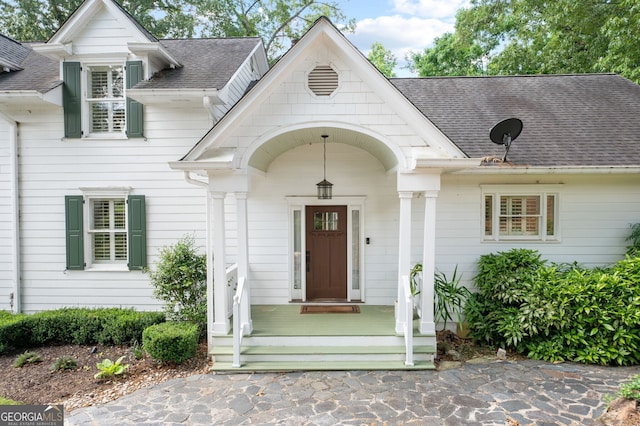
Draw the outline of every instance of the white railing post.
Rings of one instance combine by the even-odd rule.
[[[405,361],[405,365],[410,366],[414,366],[413,353],[413,297],[410,290],[409,277],[403,274],[402,279],[401,288],[402,298],[399,303],[403,303],[405,308],[404,313],[404,335],[406,356]]]
[[[226,269],[226,280],[228,300],[228,310],[230,318],[233,314],[233,301],[236,293],[238,282],[238,264],[234,264]]]
[[[232,367],[237,368],[241,367],[241,347],[244,330],[241,305],[243,298],[246,297],[245,290],[245,277],[238,277],[238,284],[236,293],[233,299],[233,356]]]

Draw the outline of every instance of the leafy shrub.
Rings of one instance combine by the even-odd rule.
[[[625,240],[631,242],[631,246],[627,246],[626,254],[631,257],[640,256],[640,223],[630,224],[631,231],[630,235]]]
[[[30,364],[34,364],[42,362],[41,356],[35,352],[25,352],[17,357],[13,365],[16,368],[20,368],[26,365]]]
[[[623,398],[632,399],[640,402],[640,375],[635,375],[631,381],[620,384],[618,395]]]
[[[165,303],[165,309],[168,319],[176,321],[188,321],[198,324],[202,331],[206,328],[206,255],[197,254],[193,236],[185,236],[173,246],[165,247],[161,250],[155,272],[150,270],[150,279],[155,288],[154,295]]]
[[[198,325],[186,322],[167,322],[148,327],[143,333],[143,346],[145,351],[154,359],[164,362],[169,362],[179,364],[196,355],[199,334]]]
[[[608,268],[584,269],[576,265],[563,265],[549,264],[541,260],[537,252],[526,250],[513,250],[506,253],[481,257],[479,273],[475,280],[480,291],[468,300],[465,311],[472,338],[491,344],[512,348],[533,358],[551,361],[569,360],[583,363],[628,365],[640,362],[640,258],[627,258]]]
[[[77,368],[77,361],[75,358],[68,356],[64,356],[57,358],[53,365],[51,366],[50,371],[58,371],[73,370]]]
[[[12,348],[19,348],[39,346],[50,344],[126,344],[141,339],[142,332],[146,327],[165,321],[164,314],[157,312],[137,312],[131,309],[113,308],[90,309],[86,308],[65,308],[57,310],[45,311],[30,315],[23,314],[0,317],[0,354]]]
[[[125,374],[129,366],[128,364],[121,364],[125,356],[122,356],[114,362],[107,358],[100,362],[95,365],[100,370],[94,377],[97,379],[106,379]]]

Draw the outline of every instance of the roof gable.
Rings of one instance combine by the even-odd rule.
[[[512,165],[538,167],[573,167],[640,166],[640,86],[619,76],[611,74],[591,74],[587,75],[552,75],[391,79],[393,84],[470,157],[503,156],[505,147],[493,144],[489,138],[489,130],[501,120],[512,117],[521,119],[524,125],[522,133],[512,144],[507,161]]]
[[[383,142],[389,148],[385,149],[371,148],[386,155],[394,151],[397,164],[400,157],[405,156],[398,165],[403,168],[410,167],[412,149],[429,149],[434,156],[444,158],[463,158],[464,154],[415,108],[344,36],[327,18],[320,18],[314,25],[231,110],[201,140],[181,161],[185,162],[210,161],[214,158],[228,158],[228,149],[238,145],[228,139],[235,137],[256,140],[255,136],[234,136],[234,132],[246,125],[251,127],[256,120],[268,122],[274,133],[273,138],[277,133],[276,127],[290,128],[292,134],[304,127],[305,119],[309,127],[322,125],[366,134],[372,144]],[[376,134],[376,124],[372,118],[365,118],[353,126],[343,114],[335,114],[339,107],[331,109],[331,105],[344,105],[348,103],[355,114],[359,104],[360,109],[384,110],[387,119],[405,127],[404,132],[411,128],[409,137],[400,137],[396,134],[385,140],[384,130]],[[313,98],[305,79],[317,65],[332,66],[346,83],[340,83],[336,94],[326,100]],[[272,108],[275,120],[281,120],[287,109],[292,107],[298,117],[293,117],[277,126],[265,113],[274,102],[283,108]],[[245,146],[236,150],[234,166],[243,168],[247,166],[247,153],[254,149]],[[268,150],[273,154],[304,143],[304,137],[296,141],[285,140],[277,146],[269,146]],[[315,109],[317,113],[305,117],[300,115],[300,111]],[[389,163],[387,158],[379,158],[383,164]],[[265,169],[267,163],[261,161],[261,170]],[[320,118],[332,115],[334,119]],[[258,144],[268,141],[263,138]],[[296,118],[302,121],[293,123]],[[365,111],[361,117],[368,116]]]

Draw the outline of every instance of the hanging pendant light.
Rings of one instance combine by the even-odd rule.
[[[333,184],[326,180],[326,140],[328,137],[328,135],[324,134],[320,136],[323,138],[323,169],[324,173],[323,176],[323,180],[317,184],[317,199],[332,199],[332,188]]]

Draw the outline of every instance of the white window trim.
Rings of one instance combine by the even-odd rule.
[[[83,223],[85,224],[83,232],[84,246],[85,271],[129,272],[128,261],[124,263],[93,263],[92,246],[92,240],[89,229],[90,227],[92,211],[91,204],[91,199],[102,198],[122,198],[126,201],[132,189],[131,187],[108,187],[104,188],[79,188],[82,193],[85,206],[83,210]],[[125,209],[125,230],[127,237],[127,248],[128,246],[128,214],[126,206]]]
[[[560,225],[559,221],[560,201],[560,194],[561,184],[513,184],[509,185],[480,185],[481,191],[481,242],[501,242],[510,243],[514,242],[549,243],[556,243],[560,242]],[[540,234],[536,236],[519,235],[507,236],[500,236],[499,229],[500,199],[503,196],[521,197],[532,196],[539,196],[541,201],[540,206],[541,215],[540,228]],[[547,235],[547,196],[554,195],[554,235]],[[492,203],[492,235],[485,235],[485,223],[486,211],[485,198],[490,195],[493,196]]]
[[[120,59],[103,59],[101,60],[92,60],[81,63],[81,78],[82,108],[81,117],[82,123],[83,139],[98,140],[127,140],[126,128],[127,128],[126,122],[127,118],[126,113],[126,60]],[[125,106],[125,124],[122,132],[100,133],[90,133],[91,123],[91,117],[89,97],[89,69],[93,67],[106,67],[109,66],[122,66],[123,72],[123,95]]]

